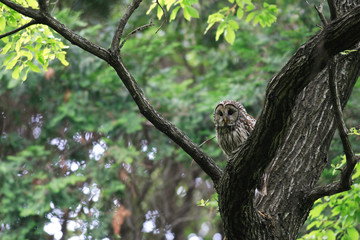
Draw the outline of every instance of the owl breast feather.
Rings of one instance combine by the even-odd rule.
[[[226,126],[224,127],[217,127],[216,130],[216,134],[217,140],[220,146],[224,152],[228,157],[232,155],[233,151],[237,149],[241,144],[245,142],[249,135],[249,132],[244,129],[246,128],[241,127],[237,127],[233,126],[233,127]]]

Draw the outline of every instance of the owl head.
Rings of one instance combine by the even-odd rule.
[[[241,104],[235,101],[231,100],[224,100],[217,104],[213,114],[214,122],[216,127],[224,127],[229,126],[227,127],[235,126],[236,123],[239,117],[239,110],[243,108]]]

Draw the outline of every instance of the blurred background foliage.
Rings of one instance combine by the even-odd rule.
[[[68,47],[66,56],[67,66],[55,58],[41,73],[29,72],[25,82],[13,84],[12,71],[0,71],[0,128],[0,239],[10,239],[223,239],[221,220],[217,217],[216,204],[203,207],[196,205],[203,199],[216,200],[211,181],[188,156],[141,115],[131,97],[114,71],[105,63],[63,40]],[[198,145],[215,135],[212,119],[213,107],[222,99],[240,100],[252,116],[257,117],[261,111],[266,85],[302,43],[319,30],[320,21],[312,5],[321,1],[267,1],[278,8],[277,22],[268,28],[254,27],[252,22],[236,21],[239,26],[232,46],[222,36],[215,42],[216,24],[204,35],[209,15],[229,5],[227,1],[199,1],[194,6],[199,16],[188,21],[179,15],[170,24],[166,23],[156,35],[155,30],[162,23],[156,20],[156,11],[146,14],[152,2],[146,1],[135,12],[125,29],[126,33],[153,20],[157,26],[137,33],[127,41],[122,50],[123,59],[155,108],[187,134]],[[73,30],[106,48],[110,45],[113,32],[129,1],[78,0],[74,1],[58,1],[53,14]],[[347,239],[360,231],[359,196],[357,176],[353,190],[319,201],[316,205],[301,233],[302,239],[318,239],[323,229],[323,239]],[[342,145],[336,136],[328,156],[333,162],[324,173],[320,183],[329,182],[338,177],[333,170],[341,161]],[[358,126],[360,85],[356,84],[345,113],[348,126]],[[203,145],[203,149],[222,166],[227,162],[214,139]],[[352,136],[354,147],[359,146],[359,136]],[[0,55],[2,63],[7,55]],[[0,48],[8,43],[1,41]],[[252,2],[261,5],[261,0]]]

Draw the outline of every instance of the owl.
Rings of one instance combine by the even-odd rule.
[[[225,154],[229,157],[238,149],[240,145],[246,141],[250,134],[253,130],[256,121],[253,117],[248,114],[242,104],[238,102],[231,100],[225,100],[218,103],[214,111],[213,116],[216,129],[216,137],[219,145]]]

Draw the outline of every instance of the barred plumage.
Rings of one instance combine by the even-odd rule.
[[[213,116],[216,129],[216,137],[219,144],[224,153],[229,157],[238,149],[240,145],[246,141],[250,134],[253,130],[256,120],[252,116],[248,115],[244,107],[238,102],[231,100],[225,100],[217,104]]]

